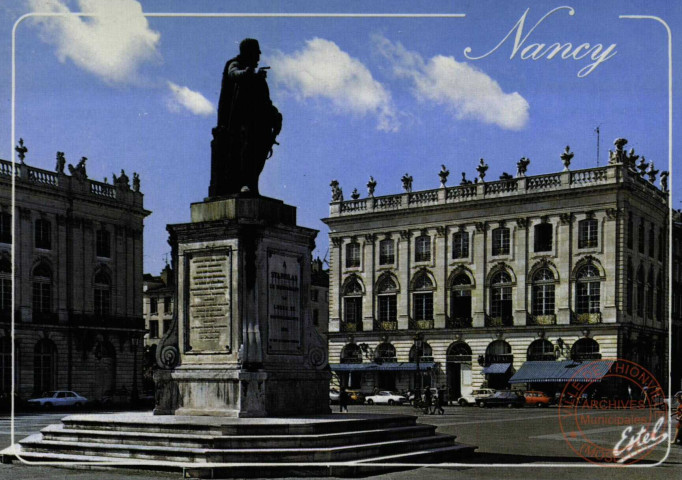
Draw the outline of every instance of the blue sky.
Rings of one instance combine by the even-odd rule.
[[[597,166],[597,125],[601,128],[600,165],[606,164],[614,138],[623,137],[660,170],[668,169],[668,123],[667,36],[664,26],[653,20],[619,19],[619,15],[655,15],[666,21],[678,39],[682,13],[679,1],[507,1],[277,2],[86,0],[19,0],[0,4],[0,56],[5,66],[0,82],[3,121],[0,128],[0,158],[11,159],[11,44],[13,23],[26,12],[92,12],[100,16],[88,19],[73,17],[26,19],[16,29],[16,139],[23,137],[29,149],[27,164],[53,170],[56,151],[64,151],[70,164],[87,155],[89,177],[99,180],[121,171],[140,173],[146,208],[154,213],[145,220],[145,272],[159,273],[168,250],[165,224],[189,222],[189,205],[208,196],[211,135],[224,63],[237,53],[239,40],[251,36],[261,41],[261,66],[270,65],[271,97],[285,118],[274,157],[267,162],[260,184],[261,193],[298,207],[299,224],[320,230],[315,255],[324,256],[328,247],[327,228],[319,219],[328,215],[329,181],[338,179],[347,199],[355,187],[364,196],[370,174],[377,180],[376,195],[401,192],[400,176],[411,173],[415,189],[437,188],[441,163],[451,170],[449,185],[458,184],[463,171],[472,179],[480,157],[490,165],[487,179],[494,179],[504,172],[514,173],[519,158],[530,157],[529,175],[561,170],[560,152],[569,144],[575,154],[571,169]],[[151,18],[143,14],[178,13],[359,13],[465,14],[464,18],[218,18]],[[557,42],[572,47],[548,60],[545,47]],[[674,85],[680,85],[680,49],[673,50]],[[673,175],[674,207],[680,208],[680,181]],[[673,122],[680,126],[679,104],[676,100]],[[676,137],[672,149],[680,151]],[[523,26],[514,49],[522,18]]]

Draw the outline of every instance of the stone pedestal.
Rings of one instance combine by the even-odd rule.
[[[326,344],[313,326],[309,306],[311,251],[317,231],[296,225],[296,209],[276,199],[235,195],[191,204],[191,223],[168,226],[177,274],[177,330],[179,363],[174,369],[158,375],[159,396],[155,414],[257,417],[329,413],[328,392],[330,372],[327,366]]]

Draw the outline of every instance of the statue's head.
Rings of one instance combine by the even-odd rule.
[[[242,40],[239,47],[240,51],[240,56],[244,58],[248,63],[257,63],[260,58],[260,50],[258,40],[250,38],[245,38],[247,39]]]

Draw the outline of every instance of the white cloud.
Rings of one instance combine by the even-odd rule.
[[[171,90],[172,96],[168,103],[169,110],[176,112],[183,108],[189,111],[193,114],[203,116],[208,116],[215,113],[215,106],[200,93],[193,91],[187,87],[180,86],[172,82],[168,81],[167,83],[170,90]]]
[[[301,98],[325,98],[333,104],[337,111],[362,115],[372,114],[378,117],[377,129],[385,131],[397,131],[399,126],[390,93],[381,83],[375,80],[366,66],[361,62],[340,49],[334,42],[319,38],[307,41],[303,49],[290,55],[280,53],[271,58],[272,74],[276,81],[288,88]]]
[[[57,58],[62,62],[69,60],[79,67],[112,84],[130,83],[137,80],[139,66],[147,62],[161,60],[157,49],[160,39],[160,33],[150,29],[139,2],[132,0],[79,0],[80,13],[97,14],[92,17],[82,17],[70,15],[54,17],[34,17],[36,23],[42,27],[41,32],[42,38],[47,42],[55,45]],[[47,13],[70,13],[68,6],[62,0],[27,0],[32,11]]]
[[[379,53],[391,61],[396,76],[410,79],[413,83],[416,94],[418,98],[446,106],[458,118],[470,118],[511,130],[520,130],[527,124],[529,117],[529,104],[519,93],[515,92],[510,94],[504,93],[498,83],[481,70],[464,62],[458,62],[452,57],[437,55],[426,61],[417,53],[409,51],[399,43],[393,43],[381,36],[373,36],[374,43]]]

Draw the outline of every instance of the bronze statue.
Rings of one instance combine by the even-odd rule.
[[[222,85],[218,108],[218,124],[213,130],[211,184],[209,190],[210,197],[244,193],[258,194],[258,179],[266,161],[272,154],[272,150],[282,126],[282,116],[271,101],[266,79],[268,67],[257,68],[261,53],[257,40],[248,38],[241,41],[239,55],[227,61],[223,74]]]

